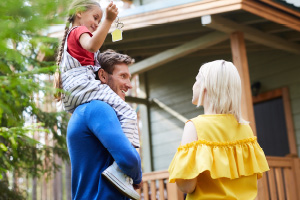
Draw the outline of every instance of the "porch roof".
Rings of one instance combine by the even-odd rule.
[[[136,59],[136,64],[130,67],[131,73],[141,73],[159,66],[163,63],[173,60],[183,55],[187,57],[200,56],[219,54],[231,54],[230,39],[221,40],[216,43],[201,42],[201,38],[207,39],[213,32],[217,38],[218,33],[224,33],[229,36],[231,32],[239,31],[244,32],[246,41],[247,52],[275,49],[280,49],[293,53],[300,54],[300,10],[297,4],[287,3],[291,0],[228,0],[224,1],[208,0],[167,0],[131,9],[120,14],[120,21],[125,24],[122,41],[112,42],[110,34],[106,39],[100,51],[107,49],[113,49],[119,52],[127,54]],[[212,21],[203,23],[203,16],[209,16]],[[57,37],[62,37],[62,31],[50,35]],[[162,55],[160,62],[152,62]],[[193,41],[200,43],[197,45],[193,44]],[[173,51],[181,51],[175,55]],[[111,31],[115,29],[113,25]]]
[[[125,10],[118,16],[123,17],[124,17],[150,12],[157,10],[163,9],[190,3],[202,1],[206,1],[204,0],[163,0],[165,1],[160,1],[147,4],[139,6],[129,9]],[[294,10],[300,12],[300,2],[297,0],[258,0],[261,1],[265,1],[265,3],[270,4],[276,7],[277,6],[281,7],[281,8],[285,7],[291,9],[289,10]]]
[[[150,12],[144,12],[134,15],[124,14],[120,20],[125,24],[123,35],[123,40],[118,42],[112,42],[110,36],[107,37],[101,50],[109,49],[113,49],[119,52],[128,54],[136,59],[137,63],[130,67],[131,73],[136,74],[150,70],[183,55],[187,57],[200,56],[219,54],[231,54],[230,39],[221,40],[216,43],[209,43],[201,44],[201,38],[205,39],[213,33],[219,32],[229,35],[233,32],[238,31],[244,32],[246,41],[247,52],[268,50],[273,49],[278,49],[290,52],[296,54],[300,54],[300,11],[296,11],[288,7],[284,7],[276,1],[264,0],[253,1],[245,0],[237,0],[223,1],[207,0],[197,1],[189,0],[189,2],[184,4],[180,4],[181,0],[174,1],[174,6],[171,6],[157,10],[148,8]],[[211,22],[203,22],[203,16],[210,16]],[[199,42],[198,47],[194,42]],[[182,51],[177,53],[173,53],[179,50]]]

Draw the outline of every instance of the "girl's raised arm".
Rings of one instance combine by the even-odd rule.
[[[106,16],[104,20],[101,24],[93,34],[93,36],[91,38],[90,35],[86,33],[82,34],[79,40],[80,43],[83,48],[93,53],[99,50],[103,44],[111,25],[116,18],[118,14],[118,9],[115,4],[112,3],[114,2],[110,2],[106,9]]]

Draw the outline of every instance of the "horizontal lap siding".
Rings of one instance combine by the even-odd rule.
[[[195,81],[195,78],[201,65],[206,62],[213,60],[224,58],[223,56],[215,56],[210,58],[194,57],[186,59],[179,59],[160,67],[150,71],[147,73],[149,82],[150,98],[156,98],[163,103],[188,119],[195,117],[203,112],[203,108],[198,108],[191,103],[192,97],[192,87]],[[152,151],[154,171],[167,169],[181,141],[184,123],[160,108],[155,103],[151,103],[151,123],[152,135],[151,133],[152,141]],[[230,56],[225,56],[228,60]]]
[[[289,89],[291,101],[291,106],[293,117],[294,124],[296,137],[296,142],[298,151],[298,155],[300,155],[300,81],[297,82],[297,83],[290,85],[289,84]],[[298,60],[299,66],[298,66],[300,69],[300,64]],[[298,73],[299,77],[298,80],[300,77],[300,73],[299,75]]]
[[[198,108],[191,104],[192,94],[192,87],[195,81],[195,77],[198,72],[199,68],[203,63],[218,59],[223,59],[231,61],[231,55],[218,55],[220,56],[202,57],[189,57],[179,59],[152,70],[147,73],[149,82],[150,98],[156,98],[180,114],[189,119],[195,117],[203,112],[203,108]],[[256,81],[260,81],[262,85],[261,92],[268,91],[282,87],[288,86],[290,93],[291,104],[296,136],[299,154],[300,154],[300,60],[299,56],[281,51],[276,50],[267,52],[252,52],[248,54],[249,70],[251,83]],[[153,103],[151,106],[152,150],[154,171],[167,169],[180,143],[182,135],[184,124],[176,118],[163,110]]]
[[[288,53],[282,51],[274,50],[274,51],[254,53],[248,53],[249,69],[251,83],[257,81],[261,82],[262,87],[260,92],[264,92],[283,87],[288,87],[289,89],[291,105],[293,122],[294,122],[294,128],[296,136],[296,143],[298,147],[298,155],[300,155],[300,59],[299,55]]]

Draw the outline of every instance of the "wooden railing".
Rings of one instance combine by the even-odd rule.
[[[264,174],[263,178],[259,182],[258,195],[257,200],[295,200],[300,199],[300,158],[284,157],[267,157],[268,162],[271,170]],[[160,171],[158,172],[147,173],[143,174],[143,185],[142,189],[138,190],[139,194],[141,195],[141,199],[146,200],[184,200],[184,194],[178,189],[174,183],[169,183],[168,180],[169,175],[167,171]]]
[[[159,172],[145,173],[143,175],[143,186],[141,190],[138,190],[139,194],[141,195],[141,199],[148,200],[167,200],[165,199],[172,200],[182,200],[184,199],[184,195],[177,187],[175,183],[169,183],[168,179],[170,174],[166,171],[157,171]]]
[[[278,157],[267,157],[268,162],[270,167],[270,171],[269,171],[263,176],[262,181],[260,185],[258,199],[291,200],[295,200],[300,199],[300,158]]]

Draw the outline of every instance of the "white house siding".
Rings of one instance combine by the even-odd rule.
[[[155,69],[148,72],[148,76],[150,92],[150,98],[156,98],[188,119],[195,117],[204,111],[191,104],[192,94],[192,87],[194,83],[196,74],[198,73],[199,68],[203,63],[218,59],[231,60],[231,55],[217,55],[219,56],[188,57],[177,60]],[[267,52],[256,52],[248,53],[249,68],[251,83],[255,81],[260,81],[262,85],[261,92],[264,92],[286,86],[289,86],[292,110],[299,155],[300,153],[300,60],[299,56],[281,51],[274,50]],[[154,171],[163,170],[167,169],[179,145],[181,140],[184,123],[174,117],[154,104],[151,105],[152,150],[152,158]]]

